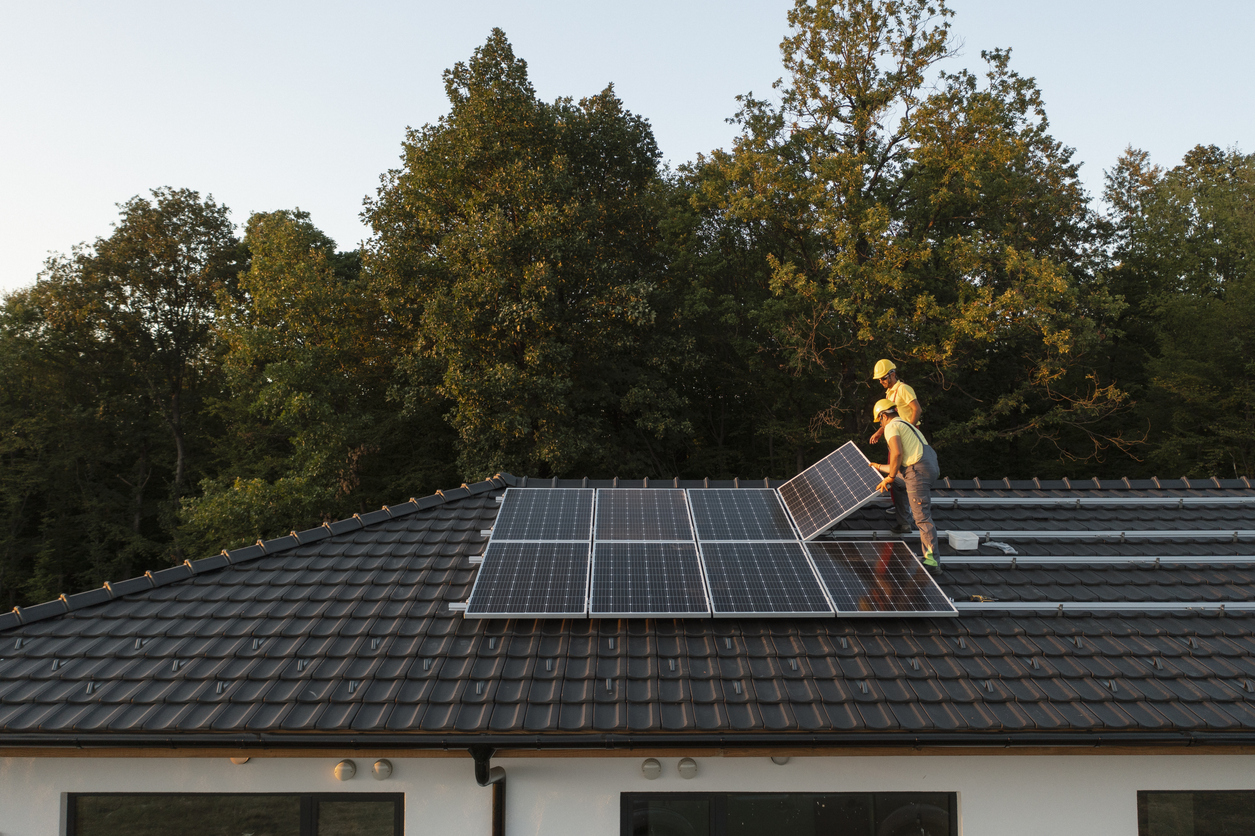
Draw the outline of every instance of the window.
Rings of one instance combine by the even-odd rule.
[[[951,793],[624,793],[621,797],[621,836],[957,836],[957,796]]]
[[[1228,836],[1255,832],[1255,791],[1142,791],[1137,794],[1138,808],[1138,836]]]
[[[70,836],[207,836],[402,836],[403,795],[398,793],[298,794],[83,794],[70,794],[67,831]]]

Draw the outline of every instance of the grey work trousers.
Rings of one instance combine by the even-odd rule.
[[[931,513],[931,489],[940,472],[936,453],[931,446],[925,444],[922,458],[913,465],[902,467],[894,482],[893,497],[898,525],[906,527],[912,518],[920,534],[922,552],[936,552],[937,536]]]

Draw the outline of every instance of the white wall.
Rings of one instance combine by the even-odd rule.
[[[677,775],[678,758],[661,758],[663,775],[652,782],[641,777],[641,758],[504,758],[493,761],[508,770],[507,836],[618,836],[620,792],[734,791],[939,791],[959,793],[962,836],[1136,836],[1136,790],[1169,789],[1255,789],[1255,755],[1091,756],[1024,755],[841,757],[797,757],[779,767],[766,758],[698,757],[699,775],[688,781]],[[61,798],[65,792],[405,792],[407,836],[488,836],[491,791],[475,785],[470,758],[393,759],[394,777],[379,782],[368,775],[374,758],[356,757],[358,777],[342,783],[331,775],[338,758],[257,758],[238,766],[223,758],[0,758],[0,836],[49,836],[63,832]]]

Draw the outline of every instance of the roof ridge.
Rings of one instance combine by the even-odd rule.
[[[61,594],[58,598],[23,608],[15,606],[12,611],[0,614],[0,631],[41,621],[67,613],[180,581],[198,575],[285,552],[296,547],[412,514],[416,512],[517,483],[518,479],[510,474],[502,472],[488,479],[449,490],[438,490],[433,494],[420,499],[410,498],[407,502],[339,520],[299,532],[293,531],[287,535],[231,550],[224,549],[218,554],[154,571],[146,571],[143,575],[116,582],[106,581],[102,587],[70,595]]]
[[[1008,491],[1041,490],[1077,492],[1110,491],[1170,490],[1175,491],[1238,490],[1245,491],[1254,488],[1250,477],[1238,477],[1230,479],[1222,479],[1218,477],[1161,479],[1156,477],[1133,479],[1128,477],[1103,479],[1092,477],[1082,480],[1075,480],[1065,477],[1058,479],[1042,479],[1035,477],[1026,479],[998,478],[974,478],[961,479],[943,476],[938,479],[935,487],[947,490]]]

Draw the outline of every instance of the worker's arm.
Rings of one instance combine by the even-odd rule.
[[[913,425],[918,424],[918,419],[922,413],[922,408],[917,399],[912,401],[904,406],[899,408],[899,415],[904,419]]]
[[[898,474],[902,459],[902,449],[900,441],[896,436],[886,438],[890,456],[888,465],[872,464],[877,470],[882,472],[886,475],[877,486],[877,491],[882,492],[887,491]]]

